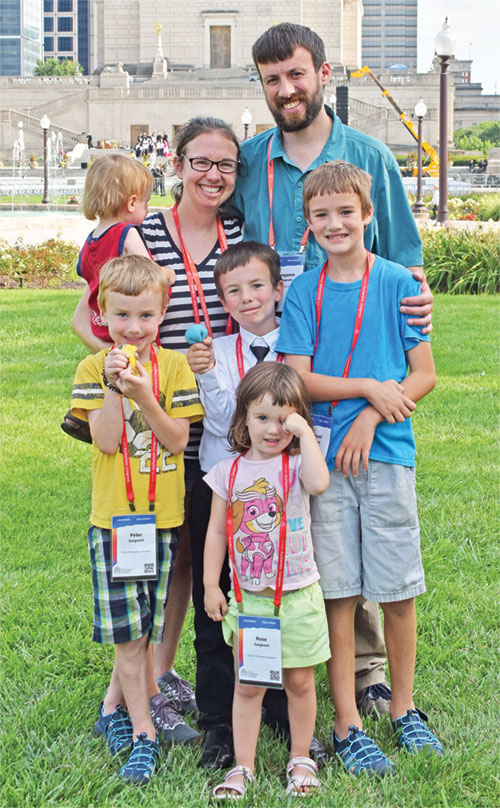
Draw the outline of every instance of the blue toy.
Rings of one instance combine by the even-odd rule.
[[[200,324],[193,324],[189,326],[185,333],[185,339],[188,344],[192,344],[202,342],[208,335],[208,330],[204,324],[198,323]]]

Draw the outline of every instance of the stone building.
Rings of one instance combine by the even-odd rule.
[[[170,68],[244,68],[251,65],[251,46],[262,32],[275,23],[285,20],[306,25],[317,31],[324,41],[328,58],[334,64],[357,65],[359,60],[361,32],[362,0],[279,0],[250,2],[246,0],[234,0],[230,2],[190,0],[186,3],[174,0],[95,0],[97,55],[98,66],[115,63],[149,63],[156,49],[156,26],[158,22],[162,25],[162,44]]]
[[[334,68],[332,81],[325,94],[327,102],[334,103],[337,85],[347,83],[347,70],[361,65],[361,22],[363,7],[361,0],[256,0],[211,0],[210,5],[194,0],[182,3],[177,0],[94,0],[98,71],[91,76],[57,77],[0,77],[0,153],[4,159],[11,156],[19,121],[23,122],[27,153],[40,153],[42,141],[41,117],[48,114],[53,131],[60,131],[67,151],[91,132],[94,143],[107,141],[132,146],[138,132],[167,133],[171,142],[178,127],[195,115],[215,115],[230,121],[239,137],[245,136],[241,115],[247,107],[253,117],[247,133],[251,135],[274,124],[267,107],[251,57],[251,45],[273,23],[286,20],[311,26],[325,41],[327,58]],[[415,143],[376,86],[368,79],[350,81],[350,124],[381,139],[395,150],[415,151]],[[418,98],[423,97],[429,109],[424,124],[424,137],[435,146],[438,140],[439,77],[434,74],[401,77],[382,73],[379,78],[410,117]],[[450,94],[449,142],[453,131],[453,88]]]

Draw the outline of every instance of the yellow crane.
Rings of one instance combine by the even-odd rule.
[[[389,92],[376,77],[368,66],[365,65],[356,71],[350,71],[349,78],[361,78],[368,74],[397,112],[402,123],[418,144],[418,135],[412,122],[392,97]],[[423,171],[424,175],[439,177],[439,158],[435,149],[427,141],[422,140],[422,149],[426,156],[423,167]],[[413,165],[412,170],[413,175],[417,175],[417,167]]]

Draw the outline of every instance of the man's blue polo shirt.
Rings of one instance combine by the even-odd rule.
[[[310,171],[328,161],[340,159],[357,165],[372,175],[372,198],[375,216],[365,232],[365,246],[372,252],[405,266],[423,265],[421,242],[402,182],[399,167],[390,150],[380,141],[342,123],[329,107],[324,107],[334,122],[331,134],[321,153],[304,173],[285,153],[279,128],[268,130],[241,144],[242,165],[232,202],[244,222],[244,239],[268,243],[270,217],[267,174],[267,154],[269,139],[273,137],[271,157],[274,161],[274,180],[273,223],[277,250],[298,252],[301,239],[307,226],[302,209],[302,191],[305,178]],[[310,233],[306,254],[306,269],[310,269],[324,262],[326,255]]]

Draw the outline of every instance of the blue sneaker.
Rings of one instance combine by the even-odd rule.
[[[347,738],[340,741],[334,732],[332,739],[335,751],[345,767],[351,774],[358,776],[365,772],[370,775],[375,775],[381,778],[393,772],[394,768],[392,763],[372,740],[362,730],[351,724]]]
[[[105,731],[109,749],[112,757],[129,748],[133,742],[133,727],[128,712],[119,705],[112,714]],[[108,716],[104,716],[104,721],[107,717]]]
[[[98,737],[104,735],[111,719],[113,713],[104,714],[103,709],[103,702],[101,702],[99,706],[98,713],[98,719],[94,725],[94,734]]]
[[[136,742],[134,742],[130,756],[126,764],[120,769],[119,776],[125,781],[137,785],[145,785],[149,782],[155,770],[159,754],[159,746],[158,742],[153,741],[148,738],[145,732],[138,734]]]
[[[421,711],[417,709],[407,711],[406,715],[391,721],[392,727],[398,738],[398,743],[400,747],[404,747],[409,754],[415,754],[425,750],[429,753],[433,753],[441,757],[444,753],[443,746],[436,736],[425,726],[424,721],[427,721],[427,716]]]

